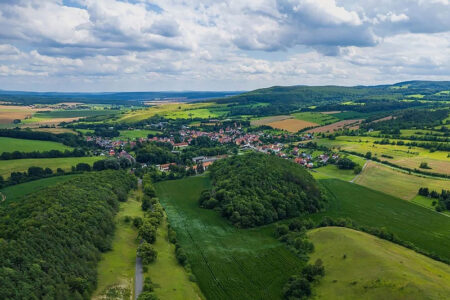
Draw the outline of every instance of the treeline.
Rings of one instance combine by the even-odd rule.
[[[81,157],[86,156],[86,152],[81,149],[75,149],[71,151],[67,150],[63,151],[57,150],[44,151],[40,152],[39,151],[27,152],[13,151],[15,152],[3,152],[0,156],[0,160],[26,159],[29,158],[50,158],[73,157]]]
[[[432,151],[450,151],[450,144],[448,143],[432,142],[434,143],[420,142],[406,142],[402,140],[394,141],[393,139],[392,141],[387,138],[383,138],[382,140],[378,141],[374,141],[374,144],[388,145],[386,144],[395,145],[413,147],[420,147],[425,149],[429,149]]]
[[[96,286],[97,280],[97,272],[96,268],[101,252],[111,249],[111,237],[114,230],[114,215],[118,211],[119,201],[126,201],[128,191],[136,186],[136,178],[122,171],[104,171],[106,172],[90,173],[71,179],[63,184],[47,188],[23,198],[18,206],[13,203],[0,206],[0,288],[0,299],[89,299]]]
[[[0,129],[0,136],[3,137],[17,138],[22,139],[37,140],[58,142],[68,146],[75,147],[81,147],[88,146],[88,143],[81,138],[80,136],[70,133],[52,134],[54,133],[36,131],[15,129]]]
[[[322,195],[316,182],[313,178],[305,169],[294,163],[277,157],[258,153],[252,153],[233,157],[217,161],[209,168],[212,181],[212,189],[203,191],[199,200],[200,207],[216,209],[236,226],[244,228],[267,224],[283,219],[299,216],[304,213],[313,213],[319,211],[323,205]]]
[[[437,206],[434,208],[439,212],[446,210],[450,210],[450,190],[442,190],[441,193],[438,192],[434,190],[430,191],[428,187],[421,187],[420,189],[419,187],[418,195],[419,195],[436,199],[437,202],[432,204]]]

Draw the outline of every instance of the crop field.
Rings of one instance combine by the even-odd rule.
[[[24,152],[43,151],[58,150],[62,151],[67,150],[72,150],[73,148],[60,143],[49,141],[32,140],[11,138],[7,137],[0,137],[0,154],[4,152],[12,152],[17,151]]]
[[[0,191],[6,198],[4,203],[9,203],[14,202],[27,195],[35,192],[50,186],[62,183],[78,175],[66,175],[64,176],[57,176],[36,180],[24,183],[6,187],[0,190]]]
[[[280,121],[272,122],[268,124],[267,125],[274,128],[284,130],[291,132],[296,132],[303,129],[318,126],[319,124],[311,122],[295,119],[287,119]]]
[[[72,166],[76,166],[76,164],[81,163],[87,163],[91,165],[96,161],[102,159],[101,157],[69,157],[67,158],[52,158],[30,159],[4,160],[0,160],[0,175],[5,178],[9,177],[11,172],[20,172],[27,171],[28,168],[32,166],[40,167],[44,168],[48,167],[55,172],[58,167],[66,171],[70,171]]]
[[[255,118],[251,120],[251,125],[254,126],[259,126],[268,125],[271,123],[281,121],[288,119],[292,119],[293,117],[294,116],[286,115],[276,115],[278,116],[274,116],[259,118]]]
[[[175,245],[171,244],[168,239],[168,230],[166,217],[165,217],[158,228],[156,241],[153,245],[158,254],[156,261],[149,265],[145,276],[149,276],[156,287],[154,291],[156,295],[161,299],[179,300],[190,299],[205,299],[196,283],[189,280],[189,277],[183,266],[180,265],[177,260],[175,254]]]
[[[383,227],[394,234],[401,239],[412,243],[419,248],[438,255],[448,260],[450,259],[450,219],[449,217],[407,201],[355,184],[336,179],[323,179],[319,181],[329,193],[329,202],[325,211],[310,216],[316,220],[320,220],[324,216],[329,216],[335,218],[351,218],[359,225],[379,228]]]
[[[134,288],[135,263],[136,257],[136,252],[138,245],[137,230],[131,222],[125,223],[124,216],[137,217],[143,217],[143,212],[141,209],[141,203],[136,200],[136,196],[139,191],[135,191],[128,197],[128,201],[120,203],[120,208],[118,213],[115,217],[116,228],[112,243],[112,250],[102,254],[102,256],[97,269],[98,273],[98,285],[94,295],[93,299],[103,299],[104,296],[116,292],[124,296],[118,299],[129,299],[133,296]]]
[[[156,115],[163,116],[170,119],[181,119],[204,118],[214,118],[219,116],[224,113],[208,109],[213,105],[210,103],[199,103],[195,104],[181,103],[172,103],[170,104],[165,104],[153,106],[148,108],[131,111],[124,114],[119,120],[120,121],[132,123],[147,119]]]
[[[448,156],[448,152],[440,151],[431,152],[426,149],[418,147],[411,147],[399,145],[394,145],[388,144],[384,145],[372,143],[380,139],[381,138],[364,137],[338,136],[335,140],[323,139],[318,139],[317,141],[318,145],[323,145],[328,147],[337,148],[344,150],[357,152],[363,154],[370,152],[381,160],[385,160],[396,164],[400,166],[411,168],[411,169],[418,168],[421,162],[427,162],[431,169],[427,171],[445,174],[450,174],[450,159]],[[382,155],[387,155],[393,157],[393,158],[382,157]]]
[[[351,120],[346,120],[340,121],[327,125],[314,128],[307,131],[307,132],[312,133],[323,133],[332,132],[351,127],[354,128],[355,126],[359,126],[359,125],[362,121],[362,119],[353,119]]]
[[[31,117],[33,114],[42,110],[31,106],[4,105],[0,104],[0,124],[7,124],[11,123],[16,119],[22,120],[28,117]]]
[[[404,247],[362,232],[340,227],[325,227],[312,230],[307,234],[315,246],[315,251],[311,256],[311,263],[320,258],[323,262],[325,269],[325,275],[314,290],[317,296],[313,299],[420,299],[445,299],[450,293],[450,267],[446,264],[429,258]]]
[[[296,119],[311,122],[316,123],[320,125],[325,125],[333,123],[339,121],[339,119],[334,117],[333,116],[329,114],[325,114],[317,112],[302,112],[298,113],[295,113],[291,115]]]
[[[203,293],[208,299],[281,299],[281,292],[283,286],[290,276],[297,272],[303,263],[281,243],[273,237],[273,226],[244,230],[233,227],[215,211],[198,208],[198,198],[201,191],[209,187],[209,179],[203,175],[184,179],[160,182],[156,184],[157,194],[167,213],[171,226],[176,230],[179,243],[186,252],[194,274]]]
[[[70,128],[52,127],[47,128],[43,127],[44,128],[36,128],[32,129],[32,131],[47,132],[53,133],[56,134],[67,133],[71,133],[76,134],[76,132]]]
[[[439,192],[443,189],[448,189],[450,186],[450,180],[418,176],[399,171],[384,165],[370,161],[366,167],[360,175],[355,181],[355,183],[392,195],[405,200],[412,200],[417,194],[419,187],[427,187],[431,190],[435,190]]]

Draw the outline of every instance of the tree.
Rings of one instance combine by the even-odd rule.
[[[187,257],[183,249],[179,247],[177,247],[176,250],[176,257],[179,263],[183,266],[185,266],[187,262]]]
[[[358,174],[362,171],[362,167],[360,165],[356,165],[354,168],[354,174]]]
[[[98,160],[100,161],[95,161],[93,165],[93,169],[96,171],[100,171],[105,169],[105,160]]]
[[[44,177],[45,173],[44,169],[40,167],[33,167],[33,166],[28,168],[28,176],[31,177],[38,177],[36,178]]]
[[[427,162],[421,162],[420,166],[419,167],[423,169],[430,169],[432,168],[428,166]]]
[[[145,220],[142,225],[143,226],[140,226],[138,234],[140,238],[141,238],[147,242],[150,243],[154,243],[156,239],[156,229],[151,223],[146,220]]]
[[[137,255],[142,258],[142,263],[145,265],[149,264],[155,261],[157,257],[157,252],[151,244],[144,241],[139,245],[139,246],[137,250]]]
[[[0,175],[0,188],[2,188],[3,187],[5,183],[4,179],[2,175]]]
[[[91,171],[91,166],[89,164],[85,163],[78,163],[76,166],[76,171]]]
[[[130,165],[132,165],[130,160],[129,159],[125,157],[121,157],[119,160],[120,167],[123,169],[127,169],[128,168],[132,166]]]
[[[204,173],[205,170],[203,164],[201,163],[197,165],[197,173],[201,174]]]
[[[150,209],[152,204],[151,203],[151,199],[148,195],[144,195],[142,202],[141,207],[143,211],[146,211]]]
[[[370,159],[371,159],[372,155],[372,154],[370,151],[365,154],[365,158]]]
[[[150,292],[143,292],[139,295],[138,300],[159,300],[159,299],[154,293]]]
[[[357,164],[348,158],[343,158],[338,161],[337,165],[339,169],[353,169],[356,165]]]
[[[120,165],[117,159],[113,158],[108,159],[104,160],[104,165],[105,169],[109,169],[118,170],[120,169]]]
[[[299,299],[304,299],[308,298],[311,294],[311,286],[309,281],[299,276],[292,276],[288,281],[284,287],[283,290],[283,294],[285,299],[291,299],[295,300]]]

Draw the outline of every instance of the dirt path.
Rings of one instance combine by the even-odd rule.
[[[0,202],[4,202],[6,200],[6,196],[2,193],[0,191]]]
[[[365,163],[362,168],[360,173],[355,176],[350,182],[353,183],[354,183],[354,182],[360,175],[364,170],[366,167],[369,161],[367,160],[366,159]]]

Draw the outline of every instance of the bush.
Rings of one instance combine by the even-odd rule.
[[[144,220],[143,224],[139,227],[138,236],[145,241],[149,243],[154,243],[156,239],[156,230],[155,226],[151,224],[148,220]]]
[[[150,243],[143,241],[138,247],[137,251],[137,255],[142,258],[142,262],[145,266],[155,261],[157,257],[157,252]]]
[[[176,250],[176,257],[179,263],[183,266],[185,266],[187,263],[187,257],[184,251],[181,247],[177,247]]]

